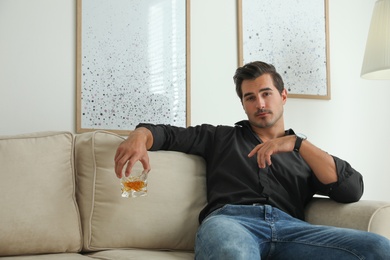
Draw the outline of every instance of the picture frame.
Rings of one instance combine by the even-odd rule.
[[[100,130],[106,130],[122,135],[126,135],[134,129],[140,123],[167,124],[186,127],[190,124],[190,0],[77,0],[77,23],[76,122],[76,133]]]
[[[239,66],[255,60],[263,61],[274,65],[283,78],[289,97],[331,100],[329,47],[329,21],[328,0],[237,0],[238,38],[238,62]]]

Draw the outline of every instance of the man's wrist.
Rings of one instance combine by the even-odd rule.
[[[306,135],[298,133],[294,136],[296,136],[296,138],[294,146],[293,151],[298,152],[299,152],[301,146],[303,141],[307,139]]]

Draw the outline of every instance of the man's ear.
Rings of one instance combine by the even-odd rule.
[[[285,104],[287,100],[287,97],[288,93],[286,89],[287,88],[284,88],[281,94],[283,102],[283,104]]]

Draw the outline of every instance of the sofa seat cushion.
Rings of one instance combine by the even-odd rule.
[[[78,252],[82,249],[81,227],[78,209],[75,197],[74,151],[74,137],[71,133],[63,132],[44,132],[38,133],[14,136],[0,136],[0,207],[1,211],[0,232],[0,256],[30,254],[72,252]]]
[[[92,259],[87,256],[86,256],[76,253],[60,253],[56,254],[48,254],[32,255],[12,256],[4,257],[0,257],[0,260],[90,260]]]
[[[193,250],[196,232],[199,224],[198,219],[199,213],[206,203],[205,161],[200,157],[176,152],[161,151],[155,152],[149,152],[151,170],[148,175],[148,192],[147,196],[135,198],[121,198],[120,180],[116,177],[114,170],[114,158],[118,145],[125,139],[121,136],[105,131],[92,132],[76,135],[76,148],[77,196],[82,222],[84,238],[84,251],[96,251],[104,249],[117,249],[128,248],[151,249],[184,250]]]
[[[117,249],[119,250],[109,250],[101,251],[89,254],[88,255],[89,257],[97,259],[112,260],[149,260],[153,259],[164,260],[194,260],[194,252],[166,251],[145,250],[139,249],[127,249],[129,250],[121,249],[123,250]]]

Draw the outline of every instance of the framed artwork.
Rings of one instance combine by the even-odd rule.
[[[330,82],[328,24],[328,0],[237,0],[238,20],[238,52],[239,66],[252,61],[260,60],[274,65],[284,80],[285,86],[288,92],[288,96],[293,98],[330,99]]]
[[[77,80],[76,129],[77,133],[102,129],[126,135],[140,123],[168,124],[185,127],[190,124],[190,90],[189,5],[189,0],[77,0]]]

